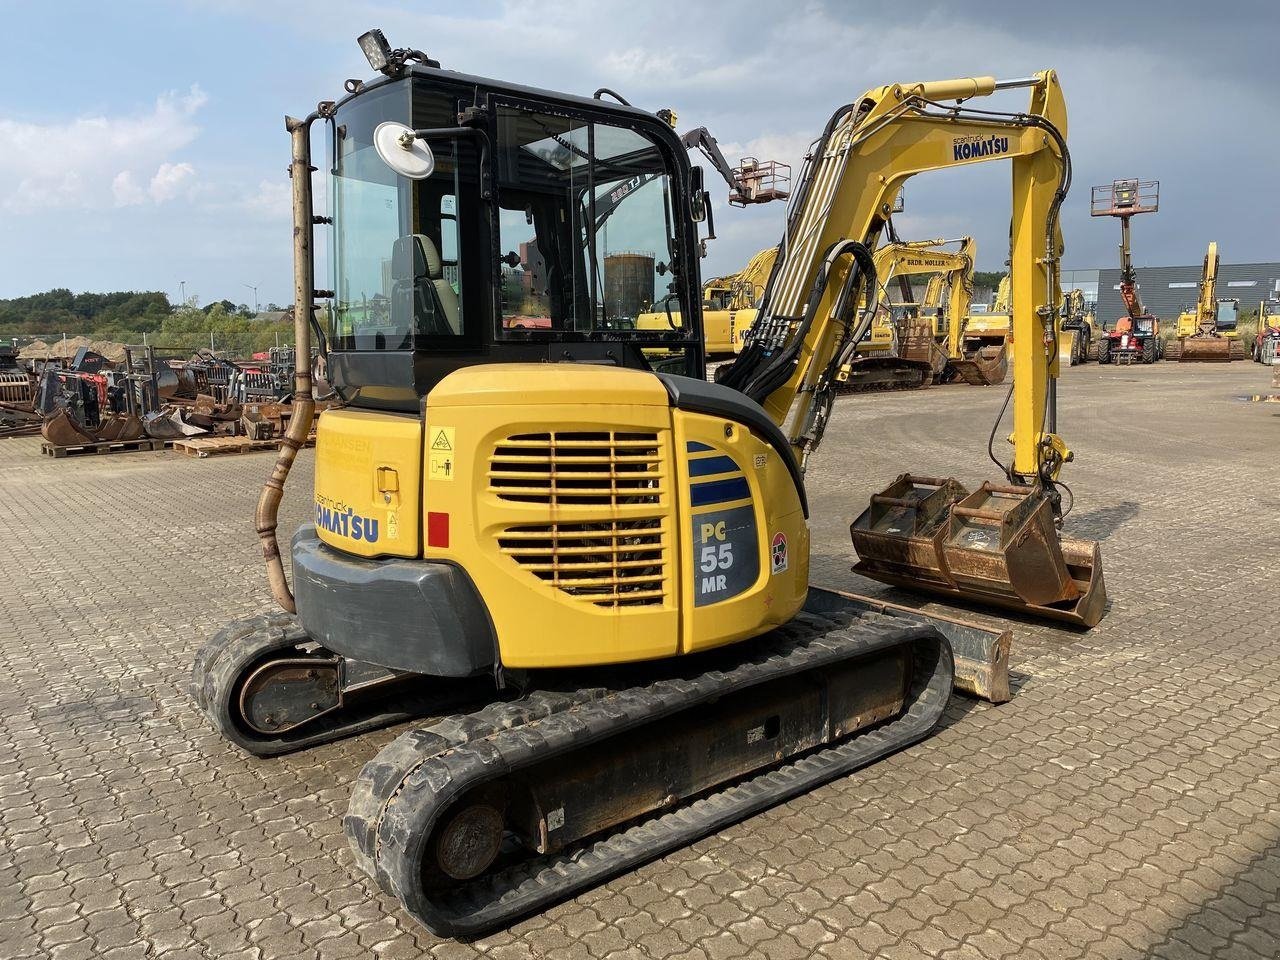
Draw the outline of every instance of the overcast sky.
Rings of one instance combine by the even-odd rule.
[[[453,69],[578,93],[608,85],[645,108],[673,107],[682,127],[709,126],[732,160],[745,153],[795,163],[835,106],[884,83],[975,75],[1024,76],[1049,66],[1059,70],[1067,100],[1075,182],[1064,216],[1068,269],[1115,265],[1118,224],[1088,217],[1089,186],[1126,176],[1161,180],[1161,211],[1134,221],[1138,266],[1198,263],[1209,240],[1218,240],[1224,262],[1280,260],[1280,79],[1280,4],[1272,2],[1152,3],[1145,14],[1119,3],[914,2],[902,25],[886,19],[894,7],[881,3],[635,1],[363,3],[358,0],[187,0],[183,2],[0,2],[6,35],[0,105],[0,298],[64,286],[77,290],[153,289],[239,302],[278,301],[291,297],[285,112],[306,115],[318,100],[339,97],[343,79],[370,74],[353,38],[379,25],[394,45],[420,47]],[[1007,254],[1008,164],[990,164],[909,181],[899,232],[910,238],[975,234],[982,269],[1000,269]],[[743,211],[721,208],[705,277],[734,270],[781,233],[781,203]],[[998,103],[1019,110],[1027,93],[1015,90]]]

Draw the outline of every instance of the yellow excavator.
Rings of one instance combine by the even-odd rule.
[[[1239,299],[1217,299],[1216,292],[1219,256],[1216,242],[1210,242],[1204,260],[1198,300],[1194,308],[1182,312],[1178,319],[1176,337],[1164,347],[1164,359],[1185,362],[1226,362],[1245,359],[1245,349],[1238,332]]]
[[[776,247],[770,247],[756,253],[742,270],[732,275],[714,278],[704,283],[702,290],[702,313],[705,348],[708,359],[734,355],[740,348],[743,336],[755,319],[755,303],[763,292],[776,257]],[[678,302],[669,294],[635,319],[639,329],[659,330],[677,327],[682,323]]]
[[[963,516],[971,531],[985,530],[988,577],[1015,557],[1028,563],[1008,577],[1036,580],[1058,555],[1053,530],[1011,533],[1009,521],[1050,502],[1066,449],[1053,431],[1055,353],[1039,349],[1057,307],[1058,212],[1068,184],[1064,103],[1053,71],[1005,83],[989,78],[880,86],[834,112],[811,152],[752,331],[722,384],[705,381],[697,248],[710,197],[668,122],[640,108],[465,75],[371,31],[359,39],[376,75],[303,119],[291,119],[297,357],[310,357],[312,300],[332,297],[328,329],[316,331],[339,407],[318,419],[312,522],[293,535],[291,586],[277,540],[277,508],[313,415],[310,363],[297,364],[295,414],[255,518],[278,612],[229,624],[198,652],[193,669],[194,695],[222,736],[259,756],[307,747],[425,712],[444,717],[389,742],[359,774],[344,823],[357,864],[435,933],[474,937],[928,736],[966,669],[991,679],[1008,647],[976,630],[811,587],[804,465],[819,444],[835,399],[839,355],[864,332],[856,304],[877,285],[872,252],[901,185],[914,174],[1008,157],[1013,165],[1015,323],[1026,350],[1015,358],[1013,481],[996,503]],[[653,282],[688,304],[681,327],[648,331],[609,322],[592,205],[624,191],[609,243],[653,254]],[[547,327],[517,330],[504,322],[498,285],[533,226],[546,280],[528,295]],[[314,285],[312,187],[311,131],[319,124],[329,142],[333,290]],[[1010,87],[1031,90],[1030,109],[1013,114],[969,109],[967,102]],[[683,358],[683,373],[654,372],[646,350]],[[368,290],[384,290],[386,310],[366,309]]]
[[[967,309],[960,324],[953,328],[949,341],[952,371],[959,379],[974,385],[994,385],[1004,382],[1008,371],[1008,344],[1011,334],[1010,301],[1010,278],[1007,273],[1001,280],[989,313],[971,313]]]
[[[868,300],[875,305],[865,336],[856,343],[846,344],[835,379],[844,388],[853,390],[919,388],[941,380],[948,365],[947,348],[939,342],[939,332],[947,314],[942,309],[926,315],[925,309],[930,297],[940,295],[927,285],[924,297],[916,303],[911,277],[947,278],[965,274],[972,276],[974,243],[972,238],[903,241],[895,237],[877,248],[874,254],[878,288]],[[899,299],[895,303],[889,295],[889,287],[895,280],[899,288]],[[955,251],[943,249],[954,242],[961,246]]]

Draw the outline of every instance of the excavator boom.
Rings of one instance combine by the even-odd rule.
[[[1056,433],[1055,385],[1059,369],[1057,344],[1062,243],[1058,215],[1070,184],[1065,105],[1056,75],[1050,70],[1029,78],[1001,83],[990,77],[878,88],[835,112],[805,162],[779,248],[779,257],[745,348],[722,380],[758,401],[780,426],[802,464],[820,442],[834,403],[841,355],[865,334],[871,312],[856,310],[861,296],[871,302],[878,280],[873,252],[904,183],[916,174],[1001,159],[1012,161],[1010,324],[1014,344],[1013,457],[1002,485],[987,484],[972,494],[954,481],[919,482],[904,473],[851,527],[861,573],[891,582],[1053,615],[1091,625],[1101,616],[1105,596],[1096,544],[1063,545],[1054,526],[1061,508],[1053,482],[1071,453]],[[1017,114],[967,109],[965,101],[1011,87],[1030,88],[1030,108]]]

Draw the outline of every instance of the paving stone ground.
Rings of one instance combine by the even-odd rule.
[[[777,958],[1275,958],[1280,951],[1280,486],[1276,486],[1280,406],[1236,402],[1234,396],[1268,390],[1270,377],[1254,364],[1073,369],[1063,378],[1061,431],[1078,454],[1067,475],[1077,499],[1068,532],[1101,539],[1112,609],[1091,633],[1013,620],[1015,700],[999,707],[953,699],[944,727],[930,740],[470,945],[437,940],[414,925],[354,867],[339,823],[355,773],[398,729],[267,762],[243,757],[212,734],[184,691],[192,653],[223,621],[269,608],[250,519],[269,454],[194,461],[169,452],[58,460],[40,457],[38,438],[0,442],[0,959],[414,957]],[[958,387],[844,399],[808,478],[814,518],[815,583],[917,600],[852,576],[847,526],[870,495],[904,469],[977,481],[996,476],[984,449],[1001,390]],[[312,459],[301,457],[283,526],[291,530],[306,511]]]

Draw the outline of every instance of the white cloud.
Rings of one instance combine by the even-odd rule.
[[[190,163],[170,161],[172,155],[190,144],[200,132],[194,118],[208,98],[197,85],[184,94],[172,92],[159,96],[150,111],[120,116],[97,115],[39,123],[0,118],[0,140],[6,147],[0,154],[0,207],[13,214],[38,213],[52,208],[85,209],[131,206],[150,201],[159,204],[173,199],[192,183],[196,171]]]
[[[175,164],[167,163],[162,163],[151,180],[148,191],[151,198],[157,204],[170,200],[177,196],[182,186],[192,179],[195,175],[195,169],[190,163],[184,162]]]
[[[131,172],[126,170],[118,173],[112,181],[112,191],[116,206],[120,207],[137,205],[146,202],[146,193],[136,182]]]

